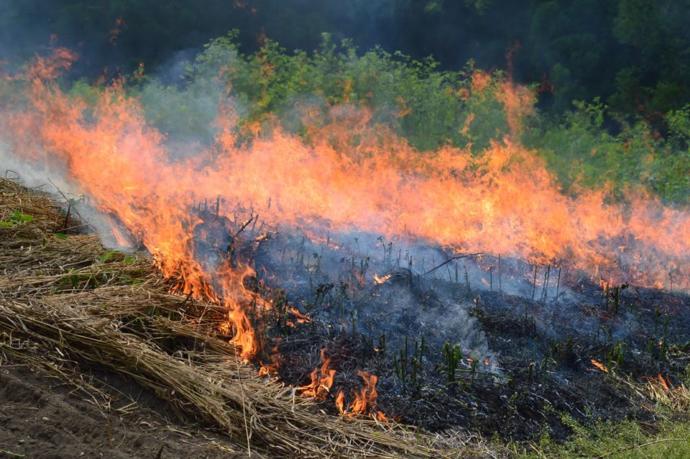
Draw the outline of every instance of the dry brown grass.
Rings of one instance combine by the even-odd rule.
[[[650,399],[659,404],[676,412],[682,412],[687,413],[690,408],[690,390],[683,384],[673,386],[661,376],[654,378],[650,378],[646,385],[646,394]]]

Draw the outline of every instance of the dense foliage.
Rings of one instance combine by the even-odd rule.
[[[0,55],[33,54],[38,46],[47,46],[51,41],[77,49],[82,55],[82,69],[94,75],[104,71],[130,71],[142,61],[147,68],[155,68],[181,53],[186,55],[207,41],[236,27],[241,31],[237,41],[244,52],[255,52],[269,37],[290,49],[312,50],[319,44],[321,32],[330,32],[337,41],[350,37],[359,49],[372,49],[376,44],[389,51],[401,50],[419,60],[432,55],[444,69],[461,69],[470,58],[485,70],[506,69],[521,83],[540,83],[540,106],[560,112],[572,109],[572,101],[600,98],[614,111],[629,116],[642,116],[665,133],[665,114],[690,102],[690,33],[686,25],[690,18],[690,0],[532,0],[520,2],[505,0],[384,0],[374,1],[236,0],[174,1],[140,0],[50,0],[6,0],[0,3]]]
[[[75,92],[92,93],[91,81],[123,74],[136,74],[136,90],[144,102],[148,116],[163,131],[181,140],[212,138],[218,101],[231,94],[244,126],[276,117],[290,130],[305,136],[304,110],[316,110],[324,115],[331,106],[366,108],[372,112],[372,122],[387,124],[420,150],[431,150],[450,143],[480,153],[493,141],[503,139],[510,129],[501,97],[503,81],[510,80],[529,86],[535,96],[534,109],[522,114],[521,141],[544,157],[569,193],[580,188],[610,186],[615,193],[640,184],[668,201],[687,202],[690,189],[690,34],[685,26],[690,15],[690,0],[618,0],[607,2],[588,0],[473,1],[409,0],[307,2],[303,0],[206,0],[202,5],[188,0],[165,2],[149,0],[91,1],[77,0],[10,0],[0,3],[0,53],[10,64],[56,44],[70,46],[81,54],[71,78],[84,77],[73,83]],[[482,91],[471,90],[478,68],[491,75]],[[220,68],[228,68],[220,85],[217,77]],[[212,40],[196,58],[202,44]],[[240,31],[224,36],[234,26]]]

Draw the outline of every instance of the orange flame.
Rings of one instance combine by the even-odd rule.
[[[346,411],[345,400],[345,396],[343,390],[339,390],[336,396],[335,403],[336,407],[341,415],[345,415]]]
[[[61,73],[70,68],[77,59],[77,54],[70,50],[65,48],[55,48],[51,56],[44,58],[39,58],[34,61],[32,65],[28,68],[26,78],[34,84],[40,86],[44,80],[51,80],[57,78]]]
[[[325,399],[329,392],[334,382],[336,370],[329,368],[331,359],[327,356],[323,348],[320,353],[322,364],[319,370],[314,369],[310,375],[311,381],[309,385],[300,388],[302,396],[320,399]]]
[[[287,306],[287,310],[294,318],[297,324],[303,324],[311,322],[311,318],[299,311],[296,307],[292,306]],[[293,322],[288,322],[288,326],[289,325],[295,326]]]
[[[392,237],[419,238],[453,250],[508,255],[546,264],[560,259],[596,278],[601,275],[617,283],[622,279],[644,286],[664,285],[671,270],[676,279],[690,279],[690,215],[684,210],[671,208],[642,193],[628,195],[629,206],[606,204],[604,191],[582,192],[575,198],[563,195],[544,162],[531,151],[518,144],[515,136],[496,142],[477,158],[469,150],[449,147],[421,154],[387,128],[373,124],[370,112],[333,107],[325,121],[305,119],[309,143],[276,127],[268,134],[259,131],[251,143],[237,141],[238,118],[226,104],[219,111],[216,123],[220,131],[211,147],[176,162],[169,155],[163,134],[149,125],[137,100],[126,96],[121,80],[103,90],[94,107],[76,96],[64,94],[52,80],[76,58],[68,50],[58,49],[51,58],[37,60],[25,75],[29,103],[23,108],[0,110],[0,131],[15,156],[47,171],[63,170],[104,211],[117,217],[124,227],[149,250],[165,277],[179,280],[176,292],[225,304],[241,357],[249,360],[261,350],[260,336],[250,318],[271,306],[246,288],[243,281],[256,274],[246,263],[226,264],[210,273],[193,257],[193,229],[202,222],[189,211],[196,203],[222,196],[225,205],[218,209],[219,218],[230,218],[233,204],[251,205],[267,225],[305,226],[338,231],[356,229]],[[506,85],[503,103],[514,118],[510,129],[519,130],[519,119],[529,98],[524,92]],[[473,92],[491,83],[479,74],[473,80]]]
[[[358,370],[357,374],[362,378],[363,384],[359,391],[354,394],[354,399],[346,409],[345,404],[345,396],[342,390],[337,393],[335,404],[340,414],[349,417],[368,414],[378,421],[386,422],[387,418],[383,412],[376,409],[376,402],[378,395],[376,387],[378,380],[377,376],[364,371]]]
[[[271,363],[261,362],[259,370],[259,376],[277,376],[281,363],[281,357],[278,345],[275,345],[272,350],[270,357]]]
[[[373,276],[374,284],[379,285],[383,284],[392,278],[392,274],[388,274],[380,276],[378,274],[374,274]]]
[[[357,394],[355,394],[355,398],[350,406],[350,412],[356,415],[366,413],[368,409],[375,406],[377,395],[376,385],[378,380],[378,376],[362,371],[358,371],[358,375],[363,379],[363,386]]]
[[[597,369],[602,372],[607,373],[609,372],[609,370],[606,365],[605,365],[601,362],[595,359],[591,359],[591,364]]]
[[[577,199],[564,196],[541,160],[511,139],[494,144],[477,159],[469,151],[448,147],[422,155],[382,126],[371,127],[371,116],[365,111],[341,113],[334,108],[330,122],[310,129],[311,146],[276,127],[271,136],[259,136],[249,145],[239,146],[234,131],[238,118],[227,108],[220,111],[217,122],[222,129],[213,148],[184,161],[170,162],[162,134],[147,125],[137,100],[126,98],[119,84],[104,91],[89,123],[85,118],[86,104],[62,94],[53,84],[34,80],[31,109],[9,117],[16,154],[46,161],[52,165],[66,164],[73,178],[104,208],[114,212],[155,253],[160,253],[166,264],[175,263],[181,250],[170,238],[189,239],[179,235],[180,215],[193,202],[223,196],[226,202],[251,204],[268,224],[292,225],[325,223],[336,231],[355,228],[392,237],[402,235],[424,239],[459,250],[516,256],[536,263],[567,259],[574,267],[596,275],[606,273],[611,282],[625,279],[650,288],[667,282],[669,270],[675,270],[677,279],[690,279],[687,256],[690,251],[690,216],[686,211],[666,207],[649,196],[630,194],[630,208],[606,204],[604,191],[582,192]],[[53,64],[37,63],[33,74],[50,77],[68,61],[56,57]],[[511,97],[510,110],[516,111],[522,96]],[[156,219],[164,220],[163,232],[151,227]]]
[[[670,386],[666,378],[660,373],[658,373],[657,378],[658,381],[661,386],[665,392],[669,392],[670,390]]]
[[[257,331],[247,315],[247,310],[258,311],[264,311],[270,308],[269,303],[256,293],[248,291],[245,286],[245,280],[251,276],[256,275],[251,267],[237,268],[233,269],[227,266],[218,271],[223,284],[221,291],[223,304],[228,308],[228,319],[234,328],[235,334],[232,341],[240,350],[240,357],[245,361],[250,361],[261,349],[261,344],[257,336]]]

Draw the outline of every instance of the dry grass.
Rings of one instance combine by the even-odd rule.
[[[649,398],[659,404],[676,412],[682,412],[687,413],[690,408],[690,390],[683,384],[676,386],[672,386],[660,375],[659,377],[650,379],[647,383],[646,388],[646,393]]]
[[[226,337],[218,335],[218,326],[225,312],[216,305],[185,301],[181,297],[167,293],[167,287],[145,256],[103,260],[104,250],[94,235],[55,235],[64,225],[64,216],[46,195],[26,189],[11,181],[0,179],[0,222],[17,212],[32,218],[0,226],[0,349],[17,354],[35,355],[38,348],[46,361],[66,358],[103,366],[131,378],[183,412],[225,432],[232,440],[254,455],[317,457],[329,456],[426,457],[485,456],[491,453],[478,442],[467,442],[459,435],[440,437],[393,424],[383,424],[367,419],[344,419],[324,413],[312,402],[296,396],[293,388],[258,377],[255,368],[240,363]]]

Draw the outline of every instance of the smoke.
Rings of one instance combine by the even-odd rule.
[[[165,143],[172,159],[179,159],[193,155],[201,150],[209,147],[217,136],[219,128],[215,122],[222,104],[238,107],[237,103],[225,97],[223,86],[220,82],[205,78],[194,78],[185,82],[186,71],[184,69],[190,65],[186,60],[176,60],[170,67],[148,79],[138,90],[138,97],[142,104],[147,119],[152,125],[166,136]]]
[[[463,284],[452,282],[437,282],[430,276],[424,276],[423,271],[446,257],[438,248],[402,239],[388,241],[378,235],[354,231],[330,233],[311,227],[311,239],[306,233],[291,231],[280,231],[260,246],[255,261],[258,275],[267,285],[284,290],[290,299],[314,319],[343,332],[355,331],[374,340],[385,339],[388,350],[399,351],[404,345],[425,340],[429,348],[439,348],[445,343],[459,344],[466,355],[472,355],[478,358],[493,357],[479,325],[469,312],[471,305]]]
[[[25,186],[51,194],[57,203],[66,213],[68,208],[72,216],[78,218],[80,226],[70,230],[93,231],[98,235],[104,247],[127,252],[136,250],[135,241],[131,239],[126,228],[115,218],[99,210],[97,204],[93,203],[89,197],[83,193],[71,177],[68,172],[59,168],[44,168],[39,164],[23,160],[21,155],[13,152],[11,147],[0,138],[0,172],[6,178],[17,180]]]
[[[123,244],[111,214],[156,257],[164,275],[185,281],[180,291],[197,297],[226,295],[229,310],[245,314],[251,303],[244,281],[252,268],[232,263],[233,230],[251,215],[254,224],[241,235],[249,241],[262,240],[252,261],[258,278],[274,288],[284,289],[289,299],[316,320],[343,331],[352,329],[374,340],[386,335],[390,349],[401,349],[407,340],[427,340],[429,345],[458,344],[465,355],[496,361],[474,312],[473,293],[516,295],[541,304],[536,327],[546,331],[555,318],[569,317],[565,306],[578,297],[569,287],[577,271],[592,279],[606,271],[651,283],[665,275],[670,262],[678,264],[681,275],[688,242],[678,237],[687,229],[688,215],[641,198],[631,209],[606,204],[599,193],[574,198],[561,195],[542,161],[510,139],[489,144],[483,157],[475,158],[469,151],[448,147],[422,155],[365,109],[346,104],[332,107],[323,97],[299,94],[282,105],[277,116],[253,121],[239,91],[232,91],[223,72],[241,72],[246,64],[233,46],[211,47],[192,62],[188,52],[175,57],[156,74],[136,80],[131,87],[100,87],[92,104],[62,90],[46,77],[35,77],[26,86],[28,100],[8,110],[2,161],[32,184],[52,182],[66,196],[89,196],[79,211],[98,230],[107,245]],[[503,84],[507,111],[524,102],[507,82]],[[32,72],[54,75],[49,63],[40,60]],[[252,356],[254,334],[242,355]],[[241,314],[234,325],[239,329],[249,321]],[[579,324],[588,329],[597,322],[584,318]],[[561,267],[568,265],[569,273],[561,278]]]
[[[107,70],[111,74],[132,72],[142,61],[152,72],[164,68],[181,53],[200,49],[208,40],[239,28],[239,40],[244,51],[254,51],[268,38],[279,42],[288,49],[313,50],[322,43],[322,34],[328,33],[336,43],[349,38],[359,49],[369,49],[378,46],[390,51],[402,50],[418,59],[434,56],[446,68],[460,68],[471,58],[482,68],[503,68],[506,64],[506,51],[517,41],[525,41],[531,9],[520,4],[491,1],[480,7],[464,2],[386,0],[373,2],[361,0],[347,2],[302,0],[253,0],[230,2],[223,0],[207,0],[202,8],[190,0],[177,1],[174,14],[170,7],[159,2],[148,0],[112,5],[108,8],[95,8],[85,1],[73,0],[52,0],[48,2],[33,0],[4,0],[0,6],[0,40],[2,57],[25,58],[52,43],[74,49],[83,57],[77,65],[85,75],[96,76]]]

